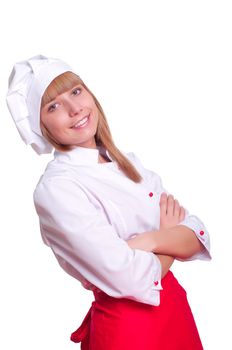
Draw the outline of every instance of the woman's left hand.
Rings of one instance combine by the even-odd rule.
[[[177,225],[182,221],[184,220],[185,216],[185,209],[181,206],[180,205],[177,199],[174,199],[173,195],[167,195],[165,192],[161,194],[160,201],[160,229],[165,229],[173,227]]]

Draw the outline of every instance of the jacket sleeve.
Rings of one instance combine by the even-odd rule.
[[[179,225],[184,225],[189,228],[193,230],[197,237],[205,248],[202,252],[196,254],[189,258],[183,260],[193,260],[197,259],[206,260],[211,260],[210,249],[210,239],[208,231],[204,224],[197,216],[189,214],[188,210],[185,208],[186,213],[185,218]],[[157,195],[162,195],[160,194],[164,192],[168,194],[168,192],[163,186],[162,181],[159,175],[154,172],[143,167],[143,166],[139,159],[133,152],[128,154],[129,158],[133,161],[136,167],[145,181],[149,184],[150,188],[153,188]]]
[[[44,241],[53,251],[61,267],[68,273],[81,281],[86,280],[107,294],[117,298],[123,297],[144,303],[154,305],[159,305],[160,299],[159,292],[161,288],[160,280],[161,278],[161,266],[159,260],[154,254],[140,250],[130,248],[126,242],[118,236],[113,227],[107,220],[107,216],[101,207],[96,207],[89,199],[81,185],[71,179],[58,176],[40,182],[34,192],[34,202],[40,221],[41,233]]]

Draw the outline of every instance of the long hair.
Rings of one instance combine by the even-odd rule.
[[[48,103],[54,99],[59,95],[71,89],[75,86],[80,84],[91,94],[98,109],[99,113],[99,120],[95,136],[96,146],[103,146],[109,153],[112,159],[117,162],[118,166],[123,173],[129,178],[133,181],[137,183],[141,182],[142,178],[141,176],[132,164],[120,151],[115,145],[111,134],[109,126],[102,108],[100,104],[97,99],[84,83],[80,77],[75,74],[71,72],[65,72],[54,79],[51,83],[46,89],[41,101],[41,108]],[[73,148],[69,145],[64,145],[59,143],[53,136],[51,132],[47,129],[45,125],[41,122],[41,130],[44,137],[58,150],[63,152],[71,150]]]

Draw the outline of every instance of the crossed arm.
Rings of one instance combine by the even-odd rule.
[[[172,195],[167,196],[167,193],[162,193],[160,201],[160,228],[156,232],[155,230],[142,233],[127,241],[128,245],[132,248],[139,249],[155,253],[160,260],[162,268],[162,278],[166,274],[174,261],[175,257],[182,259],[188,258],[197,253],[203,250],[203,246],[191,229],[183,225],[178,225],[185,217],[185,210]]]

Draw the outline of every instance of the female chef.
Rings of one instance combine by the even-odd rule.
[[[9,89],[7,97],[8,106],[21,136],[39,154],[51,152],[55,147],[54,159],[50,161],[34,192],[34,202],[39,217],[42,237],[44,241],[53,251],[61,267],[68,273],[80,281],[85,288],[93,291],[95,299],[81,326],[70,336],[74,342],[81,342],[81,350],[196,350],[203,349],[193,316],[186,297],[186,293],[169,270],[174,260],[210,259],[208,233],[202,222],[195,216],[189,215],[173,196],[166,193],[157,174],[144,168],[135,154],[121,152],[114,144],[106,118],[98,101],[71,67],[62,61],[40,55],[15,64],[9,80]]]

